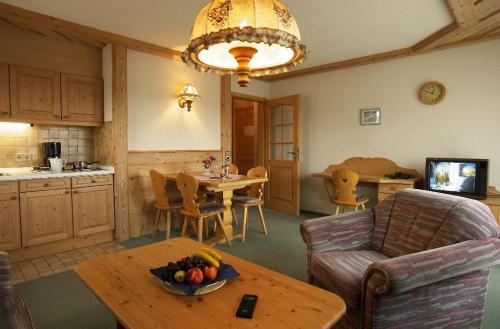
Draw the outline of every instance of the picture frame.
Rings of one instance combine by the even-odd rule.
[[[368,108],[364,109],[360,109],[360,125],[380,125],[381,123],[381,109],[379,108]]]

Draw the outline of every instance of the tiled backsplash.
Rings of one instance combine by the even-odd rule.
[[[69,162],[78,161],[94,161],[94,127],[53,126],[41,125],[36,125],[33,127],[15,127],[8,124],[2,124],[0,127],[0,167],[23,167],[41,164],[43,157],[40,143],[57,141],[61,142],[62,152],[62,157]],[[31,160],[16,161],[16,153],[26,153],[30,155]]]

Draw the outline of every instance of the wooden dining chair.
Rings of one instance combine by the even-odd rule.
[[[183,206],[180,212],[184,215],[184,219],[181,236],[184,237],[186,233],[189,223],[191,223],[200,243],[203,240],[204,224],[208,219],[215,217],[216,221],[223,233],[225,240],[230,247],[231,243],[226,234],[221,216],[225,210],[225,206],[212,202],[203,204],[199,204],[197,195],[198,189],[198,183],[193,176],[183,173],[178,173],[176,179],[178,188],[180,191],[183,198]],[[193,219],[197,219],[197,225],[193,224]],[[208,227],[208,223],[205,223],[205,227]]]
[[[262,199],[264,183],[255,183],[250,185],[246,196],[241,196],[237,195],[233,196],[232,201],[233,206],[231,210],[232,210],[233,217],[236,225],[238,225],[237,218],[234,210],[234,206],[239,206],[243,208],[242,240],[244,242],[246,239],[246,232],[248,228],[248,208],[253,207],[257,207],[258,210],[262,228],[265,235],[267,235],[267,229],[262,209],[264,202]],[[250,178],[263,178],[267,177],[267,172],[265,168],[261,166],[259,166],[250,169],[246,175]]]
[[[152,183],[152,187],[156,198],[154,205],[157,210],[153,230],[152,236],[153,240],[156,238],[156,234],[158,229],[159,221],[162,214],[165,214],[166,239],[170,239],[171,223],[172,211],[178,211],[183,205],[182,201],[182,197],[175,197],[169,198],[166,189],[166,185],[167,181],[164,175],[156,170],[152,169],[150,171],[150,175]]]
[[[333,172],[332,175],[333,181],[335,185],[336,191],[336,196],[334,201],[336,205],[336,209],[335,214],[339,214],[341,208],[343,213],[346,207],[352,208],[356,211],[360,208],[365,209],[365,204],[370,201],[368,198],[360,197],[356,195],[356,187],[359,181],[359,175],[355,172],[346,168],[342,168]]]

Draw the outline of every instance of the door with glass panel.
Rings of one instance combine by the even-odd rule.
[[[299,95],[295,95],[268,101],[266,105],[265,138],[266,148],[265,153],[266,167],[268,171],[269,182],[266,186],[265,201],[266,199],[266,207],[298,216],[300,207],[300,156],[299,149],[300,137],[299,133],[300,121],[300,99]]]

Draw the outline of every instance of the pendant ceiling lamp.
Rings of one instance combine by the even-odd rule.
[[[258,76],[282,73],[303,62],[307,54],[307,50],[301,41],[299,29],[294,18],[280,0],[212,0],[199,12],[193,26],[189,45],[182,55],[183,61],[201,72],[214,72],[220,74],[238,74],[240,86],[249,86],[249,76]]]

